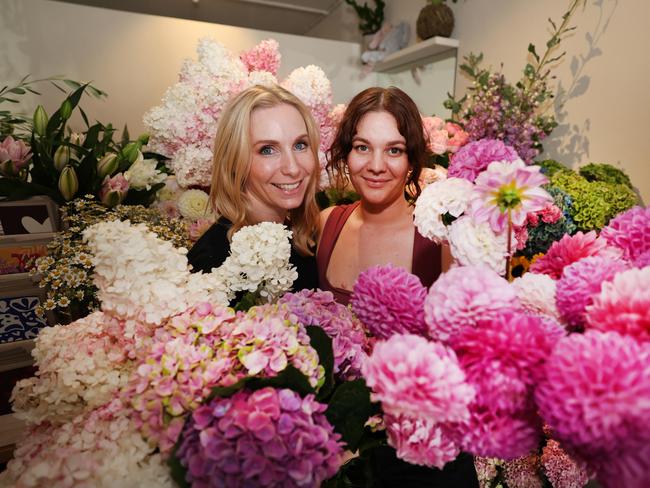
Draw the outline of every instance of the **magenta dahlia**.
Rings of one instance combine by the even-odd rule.
[[[571,235],[565,234],[560,240],[553,243],[545,255],[535,260],[531,266],[530,271],[536,273],[546,274],[557,280],[561,277],[563,269],[567,266],[586,257],[593,256],[603,256],[616,257],[621,254],[614,248],[608,246],[605,240],[599,239],[595,231],[591,231],[585,234],[581,232]]]
[[[444,424],[437,424],[429,419],[404,416],[396,416],[386,415],[385,420],[388,438],[388,443],[396,449],[398,458],[402,459],[408,463],[442,469],[446,463],[454,460],[460,452],[460,448],[453,439],[453,432]]]
[[[640,269],[634,268],[617,274],[612,280],[602,284],[602,288],[599,294],[594,295],[592,304],[587,307],[586,320],[588,328],[603,331],[614,331],[624,335],[628,335],[639,341],[650,343],[650,266]]]
[[[625,452],[636,450],[650,442],[650,380],[650,344],[637,342],[631,337],[622,336],[614,332],[588,331],[584,334],[572,334],[560,340],[543,368],[543,376],[536,387],[535,398],[541,416],[552,430],[554,436],[567,451],[577,456],[595,469],[599,462],[615,462],[618,456]],[[650,470],[650,456],[646,460],[646,472]]]
[[[595,256],[582,259],[565,267],[560,278],[557,282],[556,293],[556,300],[557,308],[568,325],[573,328],[583,328],[585,321],[585,313],[587,308],[592,302],[592,298],[600,293],[602,283],[610,280],[618,273],[628,268],[623,260],[610,258],[602,256]]]
[[[519,158],[518,154],[512,147],[505,145],[502,141],[494,139],[483,139],[471,142],[465,145],[456,152],[452,157],[449,164],[448,173],[448,177],[457,177],[466,179],[473,182],[479,174],[486,169],[491,162],[498,161],[513,161]]]
[[[372,390],[372,400],[382,402],[383,412],[394,415],[423,416],[436,423],[465,421],[469,416],[468,406],[474,397],[474,388],[468,384],[453,350],[439,343],[429,341],[422,337],[410,334],[405,335],[397,334],[384,341],[377,342],[371,355],[364,363],[362,371],[367,384]]]
[[[354,312],[368,329],[372,335],[382,339],[387,338],[396,333],[411,333],[419,335],[424,335],[426,331],[423,306],[427,291],[418,278],[404,269],[390,265],[374,266],[360,274],[354,285],[351,303]]]
[[[647,488],[650,484],[650,442],[636,449],[631,449],[624,452],[618,453],[616,457],[603,460],[595,464],[596,477],[600,484],[605,488]]]
[[[306,325],[316,325],[320,327],[331,337],[334,356],[334,375],[344,380],[350,380],[358,378],[361,373],[361,365],[369,348],[369,342],[362,324],[347,307],[334,301],[333,295],[330,291],[310,290],[304,290],[294,293],[287,293],[277,303],[286,306],[295,317],[290,321]]]
[[[294,391],[287,389],[278,390],[269,387],[253,392],[241,390],[229,398],[216,398],[194,411],[184,429],[176,456],[187,469],[186,479],[189,483],[204,487],[243,486],[292,487],[314,487],[335,474],[341,465],[343,451],[340,435],[336,433],[324,414],[327,405],[315,402],[313,394],[302,398]]]
[[[634,267],[640,268],[644,268],[645,267],[650,266],[650,250],[649,250],[640,254],[634,259],[633,263]]]
[[[431,287],[424,303],[424,310],[425,320],[429,330],[429,335],[433,340],[447,341],[454,335],[466,327],[473,327],[480,319],[489,320],[496,317],[506,310],[519,310],[520,306],[516,292],[505,279],[499,276],[496,272],[485,266],[465,266],[454,268],[443,274]]]
[[[600,235],[611,245],[620,248],[623,252],[625,259],[634,260],[641,254],[650,250],[650,207],[645,207],[635,206],[612,219],[607,226],[602,229]]]

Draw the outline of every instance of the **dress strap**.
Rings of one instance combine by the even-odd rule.
[[[429,288],[440,275],[442,271],[442,246],[424,237],[418,232],[416,227],[413,247],[412,268],[412,273],[420,278],[420,280],[425,287]]]

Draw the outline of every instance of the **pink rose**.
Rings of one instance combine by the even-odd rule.
[[[102,203],[110,207],[116,206],[122,202],[128,193],[129,187],[129,183],[122,173],[118,173],[112,177],[106,176],[104,180],[98,196]]]
[[[429,148],[434,154],[441,155],[448,151],[448,143],[449,139],[448,134],[446,130],[441,130],[439,131],[435,131],[429,135]]]
[[[461,147],[467,143],[469,139],[469,135],[457,124],[452,122],[448,122],[445,124],[445,128],[450,138],[447,142],[447,148],[449,152],[455,153]]]
[[[11,136],[7,136],[0,144],[0,173],[6,176],[11,176],[21,170],[28,163],[31,158],[30,148],[21,140],[16,140]]]

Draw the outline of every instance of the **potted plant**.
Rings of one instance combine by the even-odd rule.
[[[354,0],[345,0],[346,3],[354,8],[359,18],[359,30],[361,31],[363,38],[363,42],[362,51],[365,51],[373,35],[381,29],[384,19],[384,10],[385,4],[384,0],[374,0],[375,6],[373,10],[365,1],[362,6]]]
[[[454,18],[453,13],[450,7],[446,5],[445,0],[429,0],[426,6],[421,10],[416,23],[417,36],[424,40],[436,36],[449,37],[453,31],[454,25]]]

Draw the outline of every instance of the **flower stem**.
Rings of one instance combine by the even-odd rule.
[[[511,264],[512,248],[511,243],[512,233],[512,229],[511,208],[508,208],[507,211],[507,254],[506,261],[505,276],[508,281],[512,281],[511,270]]]

